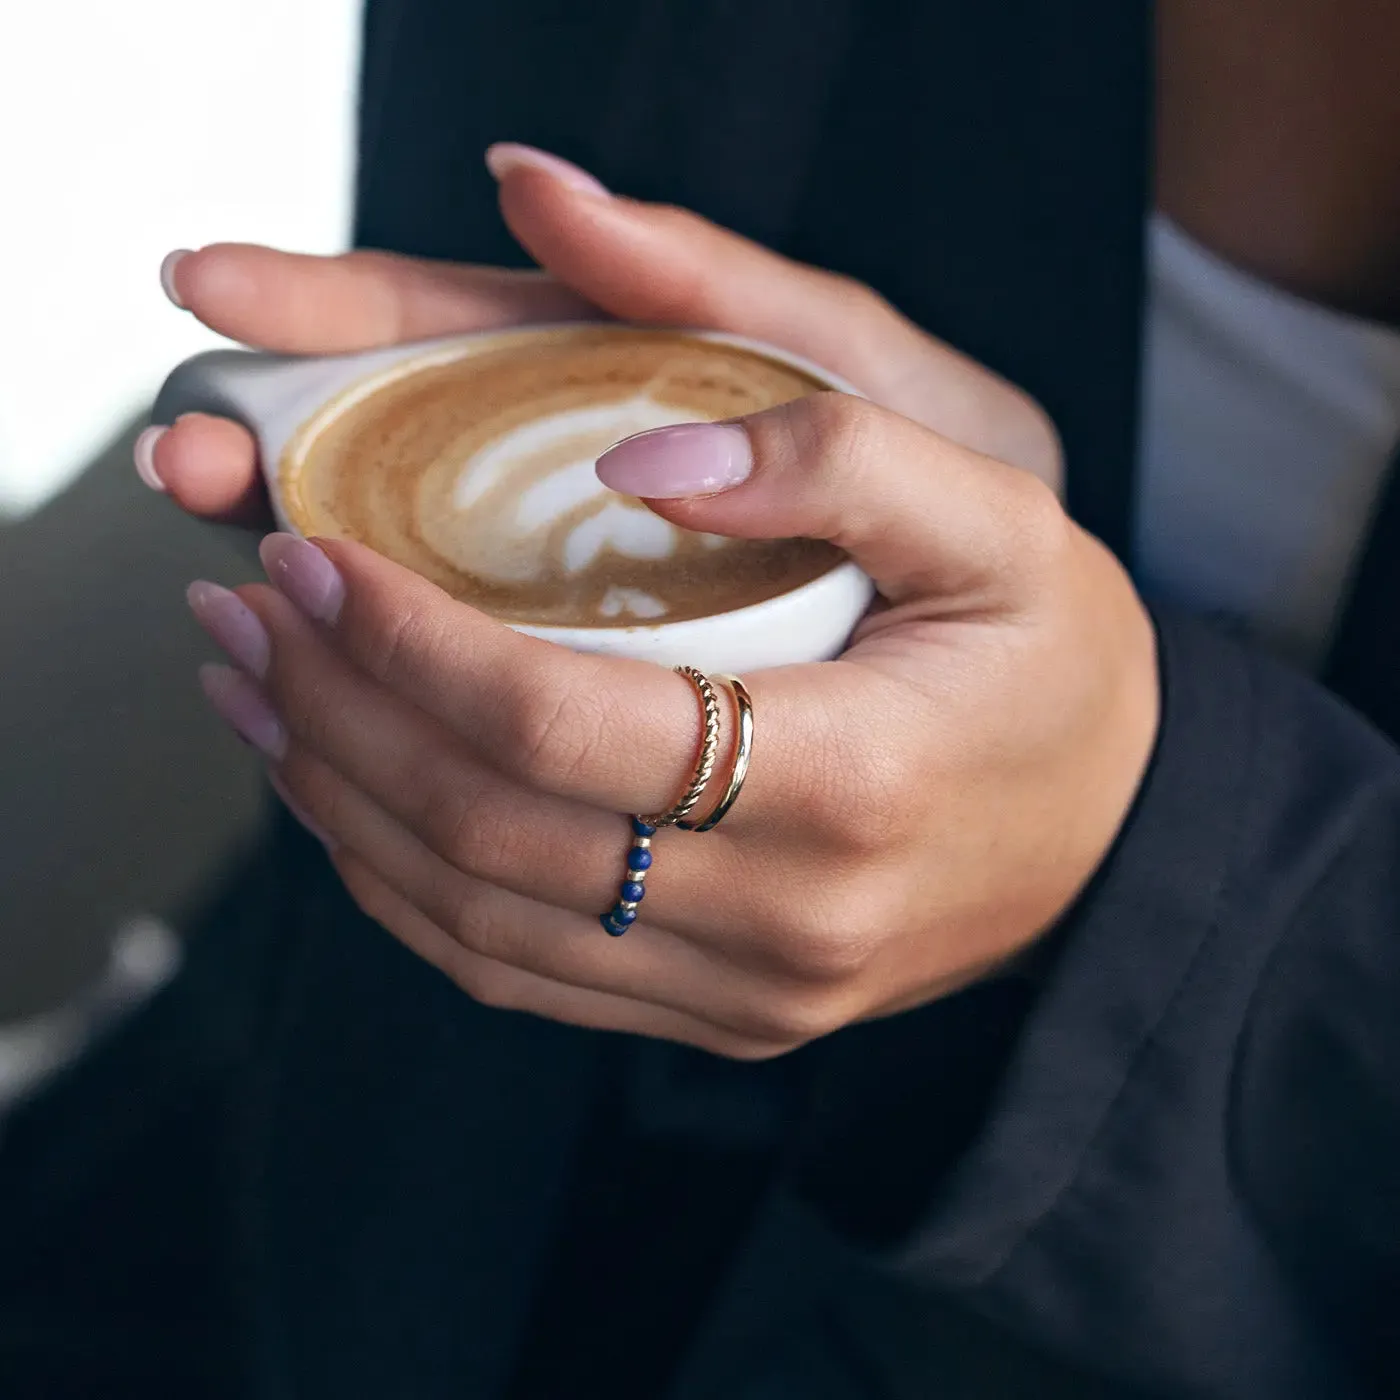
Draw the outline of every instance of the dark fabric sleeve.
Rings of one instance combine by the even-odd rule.
[[[1232,1098],[1234,1168],[1255,1220],[1306,1297],[1380,1394],[1400,1396],[1400,795],[1359,809],[1356,831],[1284,932],[1255,991],[1237,1059]]]
[[[1054,1353],[1149,1394],[1276,1399],[1400,1394],[1400,752],[1324,691],[1185,618],[1160,617],[1164,720],[1152,767],[1125,829],[1099,876],[1060,930],[1041,986],[992,985],[834,1047],[824,1068],[827,1117],[880,1152],[839,1151],[837,1130],[815,1133],[803,1191],[841,1229],[914,1284],[954,1295]],[[873,1078],[903,1086],[878,1112],[852,1118],[848,1102],[880,1100]],[[957,1121],[951,1130],[917,1129],[948,1106]],[[911,1190],[910,1158],[923,1173]]]

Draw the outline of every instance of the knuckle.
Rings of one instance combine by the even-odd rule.
[[[648,217],[655,225],[679,238],[711,230],[715,227],[696,212],[686,207],[672,203],[657,203],[647,206]]]
[[[394,919],[386,887],[377,881],[367,879],[364,871],[358,862],[351,861],[344,864],[338,871],[341,881],[357,907],[366,917],[391,933],[396,932]]]
[[[405,261],[399,255],[376,250],[358,249],[335,255],[327,261],[349,271],[357,277],[356,294],[359,298],[365,338],[371,343],[394,344],[411,339],[410,299],[391,290],[397,283]]]
[[[430,775],[421,790],[417,824],[429,847],[450,864],[462,870],[473,871],[479,863],[481,824],[478,818],[477,805],[463,784],[446,780],[440,775]]]
[[[355,885],[348,878],[344,882],[353,902],[363,916],[395,938],[399,938],[401,934],[398,917],[387,906],[380,896],[367,890],[363,885]]]
[[[834,272],[824,272],[829,297],[837,306],[853,315],[867,315],[878,312],[893,314],[887,302],[866,283],[849,274]]]
[[[843,988],[855,983],[867,969],[873,956],[875,937],[870,930],[879,926],[869,922],[854,882],[848,880],[828,885],[821,903],[810,893],[801,911],[788,914],[773,943],[781,970],[805,988]]]
[[[802,1042],[797,1040],[776,1042],[753,1037],[725,1034],[706,1037],[704,1041],[697,1041],[698,1047],[722,1058],[742,1063],[758,1063],[774,1059],[798,1049]]]
[[[650,289],[651,314],[696,324],[723,326],[733,319],[733,301],[727,280],[715,276],[712,258],[716,240],[732,237],[692,210],[672,204],[648,205],[648,219],[662,235],[664,243],[674,251],[668,263],[665,288]],[[658,307],[654,298],[659,291],[664,299]]]
[[[823,390],[748,419],[748,430],[756,439],[756,448],[761,458],[806,476],[819,472],[829,482],[823,496],[830,505],[821,511],[822,521],[813,528],[840,530],[844,521],[835,507],[835,501],[861,501],[866,479],[882,465],[881,438],[884,428],[880,409],[862,397]]]
[[[458,830],[454,863],[461,870],[482,879],[501,882],[508,887],[519,886],[521,873],[532,857],[538,861],[538,838],[517,817],[506,811],[489,809],[485,804],[474,804],[473,810]]]
[[[494,802],[483,800],[477,788],[461,772],[451,776],[433,775],[419,809],[419,829],[429,848],[459,872],[489,880],[520,869],[530,854],[531,834],[514,813]]]
[[[1020,569],[1053,567],[1062,558],[1071,538],[1070,521],[1053,487],[1029,471],[1013,469],[1008,475],[1004,509],[1005,541],[1008,553]]]
[[[907,714],[899,696],[891,694],[884,708],[888,721],[877,728],[861,723],[856,719],[867,707],[837,706],[815,740],[817,748],[803,768],[811,775],[803,790],[803,810],[809,837],[819,849],[842,860],[869,861],[893,848],[919,805],[920,774],[927,770],[921,761],[926,744],[921,731],[927,725],[918,717]]]
[[[819,933],[808,932],[792,949],[793,969],[808,982],[839,986],[850,984],[864,973],[871,959],[871,940],[859,930],[859,916],[851,919],[852,928],[825,929]]]
[[[569,781],[584,768],[595,749],[603,729],[604,717],[594,692],[580,688],[562,689],[540,685],[518,686],[505,702],[504,724],[508,761],[515,775],[532,785],[550,788]]]
[[[509,969],[485,960],[474,959],[462,968],[457,979],[459,985],[478,1003],[492,1009],[511,1011],[521,1009],[522,1002],[520,979],[511,974]]]
[[[869,400],[833,391],[825,391],[797,401],[800,409],[789,416],[795,426],[794,447],[800,457],[812,458],[820,454],[841,462],[860,463],[864,460],[879,429],[880,412]]]
[[[791,1049],[829,1035],[842,1027],[848,1019],[844,999],[808,987],[783,994],[770,995],[762,1008],[755,1013],[749,1032],[763,1045],[780,1054],[783,1048]]]
[[[1056,499],[1062,501],[1065,487],[1063,449],[1058,429],[1049,413],[1041,403],[1027,392],[1018,388],[1005,416],[1008,435],[1002,456],[1007,461],[1026,470],[1050,489]]]
[[[359,799],[355,790],[346,783],[331,777],[323,771],[308,775],[308,779],[298,787],[289,784],[305,812],[324,830],[333,833],[355,833],[359,830],[360,812],[357,808]]]
[[[918,783],[907,755],[888,736],[864,733],[845,747],[844,761],[830,769],[831,776],[820,805],[819,822],[830,845],[856,861],[868,861],[886,854],[897,842],[915,804]]]
[[[280,687],[281,713],[290,730],[307,750],[316,755],[322,756],[334,754],[342,745],[341,719],[342,711],[335,697],[336,693],[329,682],[308,669],[303,675],[284,676]]]
[[[866,283],[847,274],[824,273],[827,296],[831,303],[833,313],[848,342],[852,363],[859,364],[872,355],[888,354],[892,334],[898,329],[906,328],[909,324],[887,299]]]
[[[432,649],[431,626],[421,614],[412,609],[376,609],[368,620],[370,624],[365,630],[359,658],[360,664],[369,675],[382,683],[390,682],[411,657]]]
[[[444,909],[440,922],[453,941],[475,956],[474,961],[485,961],[485,971],[501,979],[510,973],[510,932],[491,914],[485,899],[459,887],[443,890],[437,902]]]

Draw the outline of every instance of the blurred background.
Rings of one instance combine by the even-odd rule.
[[[250,542],[188,520],[137,481],[130,447],[163,375],[178,360],[216,341],[161,296],[156,271],[167,250],[225,240],[260,241],[317,253],[343,248],[348,230],[360,15],[357,0],[125,0],[79,0],[57,7],[0,5],[0,158],[5,216],[0,226],[0,748],[0,1093],[53,1051],[71,1023],[61,1008],[160,974],[173,956],[161,930],[252,828],[263,800],[258,766],[206,713],[194,672],[211,651],[185,612],[182,590],[197,575],[232,583],[254,576]]]

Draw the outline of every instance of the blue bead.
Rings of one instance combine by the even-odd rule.
[[[648,837],[653,836],[656,832],[657,828],[644,822],[639,818],[633,817],[631,821],[631,827],[634,834],[643,837]]]
[[[620,895],[622,900],[632,903],[639,903],[645,897],[645,886],[639,882],[625,882],[621,888]]]
[[[614,922],[628,927],[637,920],[637,911],[623,908],[619,906],[612,911],[610,916]]]
[[[627,862],[628,868],[632,870],[646,870],[651,867],[653,860],[652,852],[648,849],[634,848],[628,852]]]
[[[617,924],[611,912],[600,917],[600,922],[605,931],[612,937],[621,937],[627,930],[627,925]]]

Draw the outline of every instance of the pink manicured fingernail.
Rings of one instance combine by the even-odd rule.
[[[220,717],[251,745],[273,760],[280,760],[285,754],[287,744],[286,733],[270,704],[256,684],[245,674],[228,666],[207,664],[199,669],[200,682],[207,699]]]
[[[337,619],[345,597],[345,585],[339,572],[326,554],[311,542],[286,533],[275,533],[266,537],[260,548],[260,556],[270,582],[304,613],[314,620],[332,623]]]
[[[330,852],[335,850],[338,843],[318,825],[291,795],[276,772],[269,772],[268,777],[270,785],[279,798],[298,822]]]
[[[510,142],[500,142],[489,147],[484,158],[489,171],[499,181],[516,168],[529,168],[547,173],[576,191],[597,196],[606,196],[610,193],[602,183],[582,168],[558,156],[531,146]]]
[[[597,459],[596,472],[603,484],[618,492],[644,498],[665,499],[717,493],[743,483],[751,473],[753,464],[750,440],[742,428],[729,424],[696,423],[664,427],[637,434],[617,444]]]
[[[258,617],[232,591],[203,580],[191,584],[187,591],[187,601],[196,619],[218,645],[240,666],[255,678],[262,679],[266,674],[270,658],[270,643],[267,631]]]
[[[133,446],[133,457],[137,473],[143,483],[153,490],[164,493],[168,489],[158,473],[154,461],[154,449],[156,444],[168,430],[166,426],[154,425],[145,429],[140,433]]]
[[[179,309],[186,309],[185,303],[181,298],[174,280],[175,270],[182,259],[189,255],[192,250],[178,249],[168,253],[161,263],[159,274],[161,287],[172,304]]]

